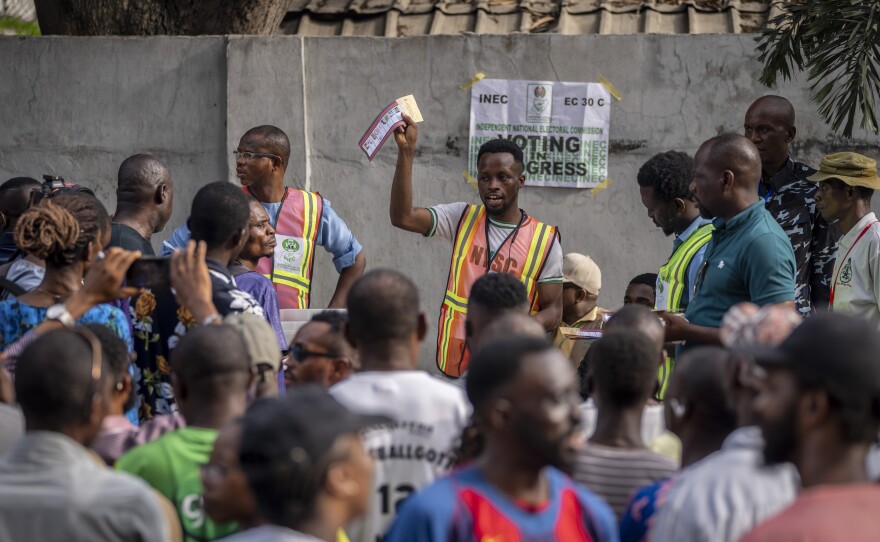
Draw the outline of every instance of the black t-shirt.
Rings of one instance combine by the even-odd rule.
[[[131,251],[139,250],[145,256],[154,256],[155,253],[150,242],[145,239],[134,229],[126,225],[114,222],[111,226],[111,239],[109,245],[111,247],[116,246]]]

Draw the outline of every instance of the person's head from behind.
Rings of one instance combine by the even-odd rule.
[[[771,171],[767,168],[777,168],[783,165],[789,156],[789,146],[796,136],[795,119],[795,111],[791,103],[785,97],[768,95],[757,99],[747,110],[744,121],[744,136],[754,144],[760,154],[762,166],[770,176],[777,172]]]
[[[202,466],[201,478],[204,489],[204,511],[214,522],[221,523],[237,521],[243,529],[252,526],[259,521],[259,514],[254,496],[241,469],[239,454],[243,428],[243,418],[236,418],[220,429],[208,462]]]
[[[487,344],[503,338],[518,337],[532,337],[547,340],[547,332],[539,322],[533,317],[527,314],[516,312],[509,312],[492,321],[483,331],[480,337],[481,344]]]
[[[655,155],[642,166],[637,175],[641,199],[650,219],[668,236],[683,229],[689,221],[687,217],[694,207],[693,199],[689,189],[692,180],[693,160],[688,154],[677,151],[667,151]]]
[[[120,166],[117,177],[117,215],[123,212],[136,213],[145,217],[153,233],[161,232],[171,217],[173,209],[173,181],[168,167],[154,156],[149,154],[136,154],[125,159]]]
[[[736,428],[736,412],[726,394],[727,390],[725,383],[728,372],[729,352],[718,347],[697,347],[684,353],[676,362],[675,370],[672,374],[664,403],[665,426],[686,444],[690,443],[690,438],[703,439],[713,438],[721,440]]]
[[[255,496],[260,514],[270,523],[300,530],[308,525],[333,531],[366,513],[373,490],[374,464],[358,433],[368,427],[387,423],[388,419],[372,416],[361,416],[349,411],[318,385],[309,385],[292,390],[284,398],[259,400],[246,412],[239,454],[242,469]],[[340,524],[326,525],[331,518]]]
[[[593,388],[591,392],[600,413],[634,411],[641,412],[648,399],[652,396],[656,386],[657,372],[657,362],[655,346],[649,338],[635,330],[614,330],[605,333],[601,339],[591,346],[591,371]]]
[[[759,368],[766,371],[753,404],[765,441],[764,457],[767,463],[793,462],[803,474],[805,465],[831,464],[861,456],[861,466],[871,444],[876,440],[880,426],[880,366],[875,358],[880,349],[880,333],[873,322],[835,313],[825,313],[809,318],[792,332],[790,336],[777,347],[758,346],[745,350],[752,355]]]
[[[639,332],[650,340],[655,349],[656,355],[661,356],[665,340],[665,332],[662,320],[657,315],[654,311],[639,303],[631,303],[616,311],[608,320],[605,326],[605,331],[630,330]]]
[[[28,208],[33,200],[32,193],[40,191],[41,185],[37,180],[27,177],[16,177],[8,180],[0,185],[0,232],[14,231],[14,228],[19,218]]]
[[[482,334],[485,328],[499,317],[511,312],[527,314],[529,310],[527,293],[524,284],[510,273],[489,273],[478,278],[472,286],[467,306],[468,307],[465,328],[468,346],[473,350],[480,347]]]
[[[702,144],[694,158],[693,178],[690,188],[702,216],[706,218],[727,217],[740,211],[743,204],[756,200],[759,181],[761,177],[761,157],[754,144],[745,137],[737,134],[725,134],[710,139]]]
[[[348,321],[347,313],[328,309],[317,314],[298,330],[291,343],[288,361],[290,381],[293,385],[317,384],[327,388],[349,377],[359,366],[356,353],[345,337],[345,328]]]
[[[484,205],[488,214],[496,216],[503,215],[511,208],[518,208],[518,192],[525,183],[523,151],[516,143],[508,139],[494,139],[483,144],[478,151],[477,170],[477,181],[480,198]]]
[[[236,175],[243,186],[259,185],[274,179],[283,179],[285,171],[288,166],[290,157],[290,142],[288,136],[279,128],[269,125],[262,125],[250,129],[241,138],[235,154]]]
[[[578,407],[580,399],[573,369],[570,362],[545,339],[530,337],[508,337],[488,343],[475,354],[470,364],[466,387],[467,396],[473,406],[475,424],[485,437],[485,452],[511,454],[524,469],[539,469],[548,465],[567,470],[575,456],[574,443],[579,436],[580,416]]]
[[[45,261],[47,269],[56,269],[79,265],[84,275],[110,240],[110,220],[105,208],[94,196],[80,192],[64,192],[43,200],[23,213],[16,224],[14,235],[16,244],[20,249]]]
[[[623,302],[624,306],[634,304],[642,305],[650,309],[655,308],[656,298],[656,290],[657,273],[645,273],[637,276],[632,279],[626,288]]]
[[[84,327],[91,331],[99,341],[106,360],[110,367],[107,377],[112,379],[111,392],[108,415],[123,415],[134,406],[136,399],[129,370],[131,362],[131,355],[125,342],[108,327],[100,324],[89,324]]]
[[[601,271],[597,264],[588,256],[576,253],[567,253],[563,259],[563,311],[562,322],[569,324],[573,324],[596,307],[601,285]]]
[[[346,328],[346,338],[355,348],[363,350],[377,349],[381,350],[402,347],[407,347],[414,369],[417,365],[419,346],[424,339],[427,332],[427,323],[424,314],[420,311],[418,290],[413,282],[400,272],[388,269],[378,269],[366,273],[353,284],[347,297],[348,322]],[[361,363],[365,362],[362,356]]]
[[[207,408],[232,406],[233,410],[240,405],[243,410],[252,374],[249,358],[241,334],[235,327],[228,325],[210,325],[193,328],[185,335],[171,354],[172,383],[174,394],[184,418],[189,420],[191,413],[203,411]]]
[[[98,434],[103,419],[108,413],[113,384],[117,381],[112,374],[112,369],[98,339],[87,329],[77,327],[74,331],[56,330],[46,333],[25,349],[16,364],[15,394],[24,414],[28,431],[47,431],[61,433],[88,447]]]
[[[236,256],[248,239],[249,200],[242,190],[229,183],[221,181],[207,184],[197,192],[193,200],[189,224],[193,241],[206,241],[208,251],[224,250],[230,254],[230,259]],[[224,265],[228,265],[229,261],[219,262]]]
[[[269,221],[270,217],[261,203],[254,198],[250,198],[249,205],[248,234],[247,241],[240,251],[238,258],[256,264],[262,258],[272,257],[277,242],[275,230]]]
[[[880,179],[877,175],[877,165],[875,160],[854,152],[842,152],[825,156],[820,163],[819,171],[807,179],[819,183],[815,195],[816,207],[824,218],[830,222],[844,219],[848,217],[859,218],[870,211],[874,190],[880,188]]]

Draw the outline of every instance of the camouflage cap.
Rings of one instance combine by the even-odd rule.
[[[876,161],[860,154],[852,152],[842,152],[828,155],[823,158],[817,172],[806,179],[811,181],[820,182],[832,179],[837,179],[851,186],[860,186],[875,190],[880,189],[880,178],[877,174],[877,166]]]

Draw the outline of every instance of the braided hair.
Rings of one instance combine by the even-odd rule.
[[[110,228],[110,220],[105,208],[94,196],[79,192],[66,192],[45,200],[25,211],[18,220],[14,232],[14,241],[19,248],[45,261],[48,267],[62,267],[86,260],[89,243],[100,242],[102,236]]]

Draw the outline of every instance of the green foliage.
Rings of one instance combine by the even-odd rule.
[[[35,22],[24,21],[14,17],[4,16],[0,16],[0,35],[12,33],[12,35],[35,36],[41,36],[39,25]]]
[[[857,112],[861,117],[860,126],[868,131],[878,134],[878,120],[875,106],[880,88],[880,0],[810,0],[803,3],[780,3],[783,13],[773,18],[757,38],[759,59],[764,65],[759,81],[766,86],[774,86],[780,74],[784,80],[790,80],[795,71],[807,71],[813,100],[818,106],[818,112],[825,122],[831,124],[833,130],[851,138]]]

